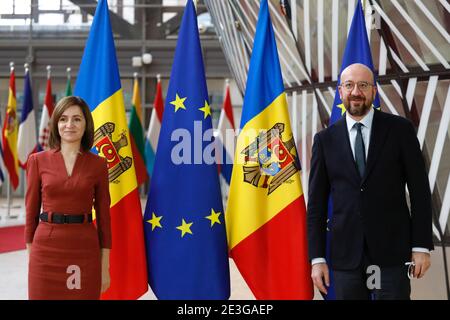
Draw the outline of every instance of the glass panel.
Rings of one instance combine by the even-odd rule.
[[[162,1],[164,6],[181,6],[185,5],[186,1],[184,0],[164,0]]]
[[[134,6],[135,0],[124,0],[123,3],[123,18],[127,20],[129,22],[133,24],[135,23],[135,10]]]
[[[32,38],[38,38],[42,36],[42,31],[45,30],[45,38],[73,38],[82,39],[87,38],[88,32],[94,16],[82,12],[81,8],[85,7],[87,11],[93,12],[93,4],[88,3],[77,5],[68,0],[40,0],[37,7],[33,13],[37,15],[37,19],[32,21]],[[7,16],[2,16],[0,20],[0,26],[8,26],[8,28],[0,28],[0,38],[29,38],[30,23],[29,18],[23,16],[31,14],[31,0],[16,0],[13,12],[13,0],[3,0],[0,9],[0,14],[10,14]],[[117,15],[111,15],[111,19],[115,19],[112,24],[114,29],[115,36],[119,38],[140,39],[141,27],[135,25],[135,0],[117,0],[111,1],[108,2],[111,13],[116,13]],[[83,23],[83,16],[87,16],[87,21]],[[74,30],[77,30],[78,34],[74,35]],[[151,7],[155,4],[147,4]],[[121,4],[120,11],[118,5]],[[15,26],[13,29],[9,26]],[[40,28],[45,25],[44,29]]]
[[[31,8],[31,0],[16,0],[15,3],[15,8],[14,10],[15,14],[30,14]],[[3,1],[1,6],[4,6]]]
[[[64,24],[64,17],[62,14],[58,14],[49,13],[45,14],[41,14],[40,17],[40,24],[38,24],[42,26],[45,25],[59,26],[63,24]]]
[[[3,0],[1,5],[0,8],[0,14],[12,14],[13,12],[13,4],[14,0]]]
[[[39,9],[42,10],[59,10],[60,8],[60,0],[40,0],[39,3]],[[16,3],[18,2],[17,0]]]

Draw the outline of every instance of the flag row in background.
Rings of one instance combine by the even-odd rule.
[[[16,91],[15,82],[15,72],[14,63],[10,63],[10,76],[8,100],[2,129],[1,150],[2,159],[10,181],[11,185],[14,190],[18,187],[19,181],[19,165],[25,170],[28,156],[38,150],[38,144],[36,134],[36,127],[35,112],[33,106],[31,86],[31,82],[28,64],[25,64],[25,68],[24,89],[22,111],[21,116],[19,121],[17,113]]]
[[[48,149],[48,145],[50,120],[55,104],[53,98],[51,80],[51,66],[47,66],[47,75],[46,92],[43,104],[38,134],[36,136],[36,113],[34,108],[31,82],[31,77],[28,64],[25,64],[24,86],[22,110],[19,121],[17,110],[15,70],[14,63],[11,62],[8,100],[4,118],[2,123],[0,152],[1,156],[0,176],[0,180],[5,181],[8,176],[12,189],[17,189],[19,182],[19,167],[25,170],[28,157],[32,153]],[[69,73],[66,88],[66,96],[72,94],[70,78]],[[68,73],[70,72],[70,68],[68,68]]]
[[[51,66],[47,66],[47,76],[45,96],[40,119],[37,138],[37,145],[34,144],[35,138],[35,118],[31,88],[31,77],[28,70],[26,71],[25,82],[23,112],[22,120],[23,124],[20,148],[17,147],[17,140],[18,132],[14,131],[21,127],[18,124],[16,103],[14,67],[11,68],[10,84],[8,104],[3,122],[0,117],[0,124],[2,124],[2,139],[0,139],[0,150],[2,157],[3,166],[0,170],[0,180],[4,181],[8,173],[14,189],[18,187],[18,165],[15,170],[11,163],[19,163],[20,167],[25,168],[26,160],[32,152],[48,150],[48,143],[51,117],[55,106],[54,96],[52,91]],[[158,75],[154,105],[147,132],[145,138],[142,123],[142,109],[141,105],[138,80],[134,78],[133,87],[133,94],[129,124],[129,128],[131,136],[133,155],[136,159],[136,172],[138,185],[145,183],[151,177],[164,107],[164,103],[160,76]],[[225,132],[226,129],[234,128],[233,113],[228,84],[226,85],[224,105],[220,117],[218,130]],[[223,146],[227,165],[221,172],[228,184],[231,176],[231,159],[234,151],[232,142],[229,142],[227,147]],[[72,95],[71,77],[69,73],[66,84],[65,96]],[[21,158],[24,163],[16,161]],[[21,150],[19,155],[17,149]],[[6,168],[5,163],[9,164]]]

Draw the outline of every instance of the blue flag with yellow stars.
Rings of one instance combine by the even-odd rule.
[[[149,283],[157,299],[228,299],[230,294],[229,266],[225,226],[217,165],[215,161],[212,123],[206,83],[195,8],[193,2],[189,0],[186,6],[180,29],[165,105],[156,155],[154,169],[145,211],[144,222]]]
[[[365,18],[362,5],[360,0],[358,0],[350,28],[345,49],[344,52],[343,59],[339,75],[341,74],[344,69],[350,65],[356,63],[360,63],[365,65],[373,71],[374,69],[372,59],[371,51],[366,29]],[[340,76],[339,76],[337,86],[329,123],[331,125],[341,118],[345,114],[346,110],[339,95],[338,87],[340,84]],[[378,91],[373,102],[373,106],[376,110],[380,108],[380,100]],[[376,82],[376,76],[374,72],[375,80]]]

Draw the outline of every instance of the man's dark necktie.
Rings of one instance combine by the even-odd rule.
[[[357,130],[357,134],[355,140],[355,159],[360,175],[360,177],[363,177],[366,165],[365,148],[361,129],[363,125],[360,123],[355,123],[354,127],[355,126]]]

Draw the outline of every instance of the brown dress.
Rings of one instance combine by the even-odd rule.
[[[29,299],[99,299],[101,287],[101,267],[100,248],[111,248],[110,213],[110,200],[107,165],[105,159],[88,152],[81,152],[77,157],[71,177],[67,172],[62,154],[59,150],[51,150],[30,155],[27,165],[26,215],[25,238],[26,243],[32,243],[29,264],[28,288],[29,292]],[[91,213],[94,206],[96,217],[96,225],[88,222],[69,224],[57,224],[39,221],[41,210],[45,212],[52,213],[74,214],[78,215]],[[80,282],[74,279],[78,273]]]

